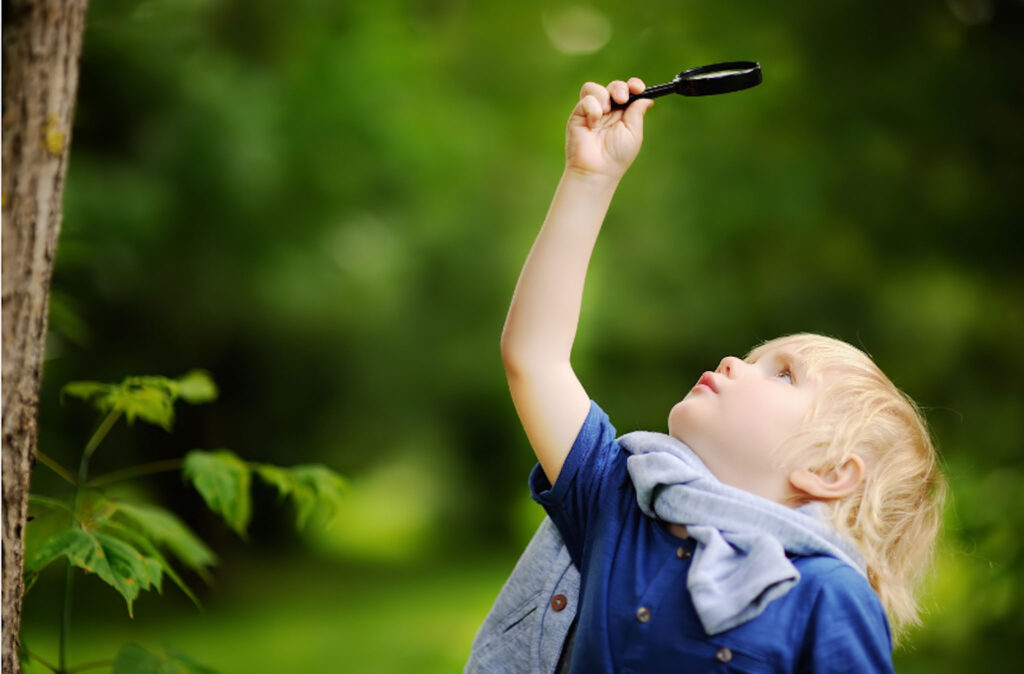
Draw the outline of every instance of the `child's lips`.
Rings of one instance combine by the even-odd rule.
[[[697,389],[701,387],[705,387],[715,393],[719,393],[714,380],[714,374],[708,371],[703,373],[694,388]]]

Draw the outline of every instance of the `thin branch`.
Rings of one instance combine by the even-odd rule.
[[[115,664],[115,660],[111,659],[95,661],[81,664],[66,670],[66,674],[71,674],[92,669],[104,668],[113,666]]]
[[[182,458],[159,461],[118,470],[102,475],[87,482],[85,486],[95,487],[136,477],[181,469],[184,463]]]
[[[66,564],[65,583],[65,591],[63,600],[62,617],[59,638],[59,669],[55,671],[61,673],[66,673],[66,657],[67,645],[70,629],[73,580],[73,566],[69,557]]]
[[[37,450],[36,455],[39,462],[49,468],[59,476],[69,483],[74,486],[77,484],[76,481],[70,472],[44,453]]]
[[[48,669],[56,673],[59,672],[57,667],[29,649],[22,645],[18,645],[20,650],[28,655],[34,660]]]
[[[62,510],[72,517],[72,522],[78,521],[77,515],[68,504],[56,499],[36,494],[29,494],[29,505],[38,505],[50,508]]]
[[[90,439],[85,447],[80,461],[73,502],[73,512],[79,512],[83,487],[87,479],[89,462],[92,455],[122,414],[121,410],[115,409],[108,413]],[[59,664],[60,672],[67,674],[66,650],[71,626],[71,608],[73,575],[70,557],[67,564],[65,590],[64,594],[59,646]]]
[[[76,512],[79,508],[83,485],[86,483],[89,461],[99,445],[122,414],[121,410],[115,409],[109,412],[92,436],[83,451],[79,467],[73,507]]]
[[[120,417],[123,412],[119,409],[112,409],[107,415],[92,436],[86,446],[83,452],[83,469],[100,443],[106,436],[110,430]],[[81,480],[84,481],[84,476],[80,476]]]

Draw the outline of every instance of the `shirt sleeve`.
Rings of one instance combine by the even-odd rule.
[[[807,638],[799,671],[819,673],[893,673],[891,636],[888,621],[878,597],[865,580],[851,569],[843,568],[830,573],[824,578],[814,602],[807,631]]]
[[[602,409],[592,401],[590,410],[563,465],[554,485],[550,484],[539,464],[535,466],[530,476],[531,496],[544,507],[562,536],[574,563],[580,568],[587,533],[600,506],[611,507],[617,500],[614,493],[618,484],[628,478],[623,450],[616,440],[616,431]]]

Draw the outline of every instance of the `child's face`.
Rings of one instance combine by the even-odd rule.
[[[747,362],[731,356],[723,359],[715,372],[705,372],[687,396],[672,408],[669,417],[669,433],[684,442],[694,451],[717,478],[724,483],[778,502],[783,502],[794,493],[788,478],[793,467],[785,464],[775,450],[805,421],[815,400],[822,390],[822,379],[808,376],[802,363],[784,345],[757,352],[756,359]]]

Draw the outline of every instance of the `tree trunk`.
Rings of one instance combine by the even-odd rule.
[[[62,212],[62,197],[87,0],[3,0],[2,136],[2,361],[2,469],[3,473],[2,554],[2,672],[20,673],[17,649],[23,591],[22,577],[27,500],[37,438],[37,408],[46,331],[50,279]]]

